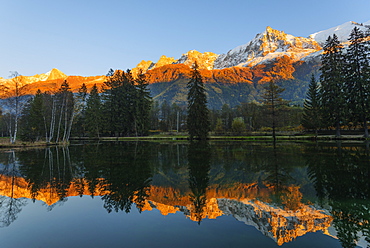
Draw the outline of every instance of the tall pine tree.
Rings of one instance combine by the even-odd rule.
[[[191,79],[188,83],[187,86],[189,90],[187,97],[188,103],[188,109],[187,124],[189,135],[190,140],[196,138],[200,140],[206,140],[208,136],[208,133],[210,130],[209,111],[207,107],[207,101],[206,90],[196,61],[192,67],[192,72]]]
[[[150,124],[150,119],[151,99],[150,92],[147,87],[149,85],[146,81],[145,76],[144,74],[140,72],[137,77],[135,81],[136,83],[137,92],[137,96],[135,100],[136,110],[135,119],[136,133],[140,136],[147,135],[149,130]]]
[[[350,44],[347,51],[346,56],[345,79],[347,84],[346,91],[346,95],[348,107],[347,107],[350,117],[355,123],[359,122],[363,124],[364,131],[364,135],[367,139],[369,136],[367,122],[370,116],[370,66],[369,62],[370,60],[370,49],[365,42],[365,34],[356,26],[352,31],[349,38]]]
[[[107,132],[111,133],[111,135],[119,136],[126,135],[130,135],[134,132],[135,126],[135,122],[133,114],[135,109],[134,99],[136,93],[134,83],[130,71],[125,72],[120,70],[115,70],[117,71],[110,70],[107,76],[107,80],[105,83],[106,89],[103,90],[103,99],[104,117],[105,121],[108,125],[105,127]]]
[[[84,136],[86,127],[85,118],[86,102],[88,94],[87,89],[85,83],[82,83],[81,87],[79,88],[75,98],[75,120],[73,126],[74,124],[74,133],[81,136]]]
[[[336,130],[336,136],[340,136],[340,126],[344,120],[345,108],[344,81],[343,76],[343,68],[344,64],[343,47],[337,37],[335,33],[332,37],[328,37],[324,46],[324,52],[321,58],[322,63],[320,80],[321,82],[321,88],[320,93],[322,101],[322,112],[328,126],[334,126]]]
[[[319,86],[313,74],[312,73],[310,83],[306,98],[304,102],[304,110],[302,123],[305,128],[314,130],[317,137],[317,131],[321,124],[321,120],[320,103],[321,102],[319,92]]]
[[[97,86],[94,84],[90,92],[90,94],[86,102],[85,116],[86,130],[89,134],[89,136],[93,136],[100,137],[100,135],[102,128],[102,105]]]
[[[43,123],[44,123],[43,108],[43,95],[39,89],[33,98],[29,100],[22,112],[22,116],[20,122],[21,139],[24,140],[33,142],[38,141],[43,137],[45,133],[45,129]]]
[[[133,77],[130,70],[125,71],[118,70],[114,71],[110,70],[108,74],[105,83],[106,88],[103,91],[103,106],[104,120],[107,124],[104,130],[112,135],[118,136],[147,135],[149,128],[149,114],[151,103],[150,93],[147,88],[147,84],[144,75],[140,74],[135,80]]]

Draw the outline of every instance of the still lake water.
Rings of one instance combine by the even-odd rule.
[[[209,144],[131,142],[88,144],[46,149],[4,150],[0,152],[0,247],[218,247],[370,247],[370,150],[366,144],[331,143],[323,144],[278,143],[275,147],[269,143],[234,142],[230,143],[217,142]]]

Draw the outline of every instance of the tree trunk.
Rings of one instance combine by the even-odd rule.
[[[67,135],[66,140],[67,142],[69,140],[71,131],[74,118],[74,114],[73,112],[69,123]]]
[[[18,128],[18,113],[16,113],[15,120],[14,134],[13,136],[12,143],[13,145],[16,141]]]
[[[51,142],[52,139],[54,134],[55,126],[55,117],[56,113],[55,108],[56,110],[55,104],[55,100],[56,99],[52,98],[52,110],[51,115],[50,126],[48,142]]]
[[[336,135],[334,136],[339,137],[341,136],[340,131],[340,125],[339,120],[336,124]]]
[[[364,132],[364,136],[365,138],[369,138],[369,134],[368,130],[367,121],[365,117],[364,120],[364,124],[363,122]]]
[[[61,107],[59,120],[57,133],[56,142],[59,142],[60,131],[62,119],[63,114],[64,110],[64,101],[63,99],[63,103]]]

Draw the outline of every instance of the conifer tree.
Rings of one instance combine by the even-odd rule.
[[[161,131],[167,132],[172,129],[171,122],[170,123],[171,108],[166,99],[164,99],[164,100],[160,106],[160,118],[161,120],[159,124],[159,127]]]
[[[136,128],[137,134],[141,136],[143,135],[147,135],[149,130],[150,122],[151,97],[148,88],[147,89],[148,84],[146,81],[145,76],[144,74],[140,72],[137,77],[135,81],[136,83],[137,92],[137,96],[135,100],[136,104],[135,124]]]
[[[351,120],[356,122],[358,121],[363,124],[365,138],[369,137],[367,122],[370,116],[370,94],[369,96],[370,88],[370,48],[366,45],[364,33],[356,26],[352,31],[349,38],[350,44],[347,51],[346,56],[345,78],[347,86],[346,89],[346,101],[349,107],[347,107]]]
[[[267,107],[269,115],[271,116],[272,132],[273,138],[275,142],[276,139],[276,129],[278,113],[280,107],[287,104],[289,102],[281,98],[281,93],[285,91],[285,89],[277,85],[274,81],[270,81],[264,88],[265,90],[264,94],[262,96],[263,100],[263,104]]]
[[[94,84],[90,92],[90,94],[86,102],[85,119],[86,127],[86,131],[88,131],[90,136],[94,136],[99,137],[102,129],[102,105],[97,86]]]
[[[150,129],[154,130],[158,130],[159,128],[159,117],[160,107],[158,101],[153,101],[151,105],[150,114],[149,112],[150,118]]]
[[[210,131],[209,111],[207,107],[207,101],[206,90],[196,61],[192,67],[192,72],[191,79],[188,83],[187,86],[189,90],[187,97],[188,103],[188,110],[187,123],[190,141],[196,138],[202,140],[206,140],[208,136],[208,132]]]
[[[84,82],[78,90],[78,92],[76,96],[75,109],[75,114],[74,129],[76,134],[84,136],[86,125],[85,120],[86,100],[88,95],[87,88]]]
[[[302,123],[305,128],[314,130],[317,137],[317,129],[321,126],[321,122],[320,101],[319,88],[318,82],[316,80],[313,74],[312,73],[310,83],[306,98],[304,102],[304,110]]]
[[[136,85],[135,81],[133,78],[130,70],[124,71],[119,70],[113,71],[111,69],[107,75],[107,80],[105,83],[106,88],[103,91],[103,99],[104,119],[107,124],[105,128],[107,132],[109,132],[113,135],[119,136],[124,135],[130,136],[134,134],[138,136],[138,127],[143,125],[145,121],[143,116],[139,117],[138,116],[139,109],[143,109],[147,107],[147,100],[144,100],[141,107],[139,107],[139,99],[141,94],[143,100],[148,94],[145,83],[146,84],[142,77],[140,81],[141,86]]]
[[[22,115],[20,122],[21,132],[21,139],[33,142],[40,140],[44,133],[43,116],[43,96],[40,90],[38,90],[35,96],[29,100],[23,110]]]
[[[328,125],[336,127],[336,136],[340,136],[340,124],[344,121],[345,105],[344,87],[343,70],[344,63],[343,52],[343,47],[339,41],[336,35],[334,33],[333,37],[329,36],[324,46],[324,52],[321,58],[322,63],[320,80],[321,84],[320,92],[322,103],[322,113]]]
[[[114,133],[114,104],[115,100],[114,87],[118,87],[117,86],[113,77],[114,77],[114,73],[113,69],[110,69],[106,75],[107,80],[105,81],[103,86],[102,89],[101,99],[103,104],[102,107],[102,113],[104,113],[102,117],[105,124],[107,125],[105,125],[103,130],[106,132],[111,133],[112,136]]]
[[[108,87],[103,91],[104,113],[104,121],[108,124],[105,127],[107,131],[111,133],[111,135],[120,136],[127,132],[127,126],[132,124],[134,120],[131,120],[127,114],[129,111],[126,103],[130,98],[126,93],[126,89],[128,85],[128,80],[124,71],[118,70],[114,71],[114,73],[112,69],[107,73],[107,80],[104,84]]]
[[[123,98],[121,102],[122,109],[121,110],[121,119],[123,120],[122,124],[120,128],[123,134],[129,136],[134,135],[138,136],[138,132],[136,123],[137,111],[137,102],[138,98],[137,89],[135,86],[135,81],[130,70],[127,70],[126,73],[123,73],[122,76],[123,83],[121,87],[119,87],[119,93]]]

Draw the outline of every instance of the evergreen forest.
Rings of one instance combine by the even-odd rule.
[[[22,86],[14,75],[15,89],[9,97],[2,100],[0,127],[2,137],[8,137],[12,144],[18,139],[32,142],[39,141],[65,143],[72,137],[137,137],[164,132],[175,133],[179,132],[189,134],[190,138],[197,137],[204,140],[210,131],[215,135],[245,135],[254,132],[272,132],[275,138],[275,131],[285,131],[321,133],[331,133],[340,136],[344,130],[356,130],[368,138],[368,123],[370,116],[370,31],[364,32],[355,27],[351,33],[346,46],[340,43],[336,35],[329,36],[324,45],[319,75],[312,74],[309,86],[303,106],[282,99],[284,87],[280,78],[276,77],[266,83],[258,101],[254,100],[231,107],[225,103],[220,109],[207,109],[207,93],[196,65],[192,66],[192,77],[188,83],[188,93],[187,104],[181,104],[164,101],[159,102],[152,99],[145,74],[140,73],[134,77],[131,71],[109,70],[103,86],[99,88],[95,85],[89,90],[83,83],[77,93],[72,92],[67,81],[64,81],[56,91],[37,92],[34,96],[30,97],[22,93]]]

